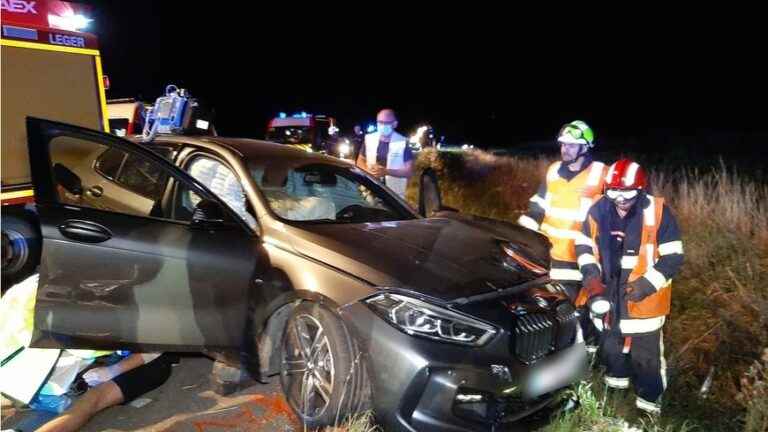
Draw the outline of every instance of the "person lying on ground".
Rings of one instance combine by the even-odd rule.
[[[91,369],[83,374],[84,379],[91,387],[65,411],[60,415],[39,428],[37,432],[63,432],[76,431],[83,427],[94,415],[107,408],[120,404],[127,403],[148,392],[157,388],[167,381],[171,373],[171,367],[174,362],[173,357],[167,354],[153,353],[149,354],[132,354],[115,364],[108,366]]]

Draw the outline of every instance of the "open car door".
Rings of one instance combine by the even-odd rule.
[[[266,267],[266,256],[254,231],[214,194],[162,156],[139,144],[94,130],[28,117],[27,126],[32,174],[43,239],[43,247],[35,312],[32,347],[48,348],[128,349],[139,352],[162,350],[185,351],[239,347],[244,342],[247,313],[247,296]],[[196,201],[192,211],[174,201],[180,195],[192,196]]]

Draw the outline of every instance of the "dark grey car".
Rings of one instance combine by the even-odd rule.
[[[217,352],[245,364],[259,381],[279,375],[286,397],[301,419],[310,427],[332,424],[352,412],[372,408],[386,430],[499,430],[552,403],[558,391],[580,377],[585,355],[575,309],[558,286],[548,282],[548,242],[537,233],[505,223],[445,211],[427,219],[375,180],[344,161],[260,141],[211,137],[160,136],[151,144],[144,145],[94,131],[38,119],[28,119],[30,157],[44,242],[33,341],[37,347],[54,347]],[[122,188],[151,201],[151,206],[109,205],[108,191]],[[86,184],[79,174],[84,164],[103,176],[110,188]]]

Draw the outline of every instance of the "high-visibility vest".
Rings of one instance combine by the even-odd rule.
[[[546,180],[546,197],[542,200],[536,195],[537,202],[545,211],[545,216],[540,225],[540,231],[546,234],[552,244],[551,253],[551,259],[575,263],[577,259],[573,242],[581,235],[581,227],[596,196],[602,194],[607,168],[603,163],[594,161],[569,182],[558,174],[562,162],[553,163],[548,169]]]
[[[386,168],[393,169],[401,169],[405,167],[404,154],[407,143],[407,138],[394,132],[390,138],[388,150]],[[378,131],[365,136],[365,155],[367,163],[371,165],[377,161],[377,153],[380,137]],[[385,184],[394,192],[404,198],[407,187],[408,178],[396,177],[387,175],[385,178]]]
[[[664,198],[647,195],[649,205],[643,211],[643,224],[638,255],[626,255],[621,257],[621,268],[627,270],[632,269],[627,282],[632,282],[644,276],[657,288],[657,292],[648,296],[640,302],[627,301],[627,310],[630,320],[656,318],[664,317],[670,313],[671,305],[671,295],[672,281],[667,279],[659,272],[653,268],[660,256],[657,238],[657,234],[661,223],[664,203]],[[595,220],[591,218],[589,220],[593,244],[597,245],[598,226]],[[595,259],[600,262],[600,251],[595,249]],[[633,325],[630,323],[622,323],[622,328]],[[583,297],[578,300],[585,300]]]

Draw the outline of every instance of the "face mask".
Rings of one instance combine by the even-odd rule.
[[[392,134],[393,132],[393,125],[389,124],[378,123],[377,128],[381,135],[388,136]]]

